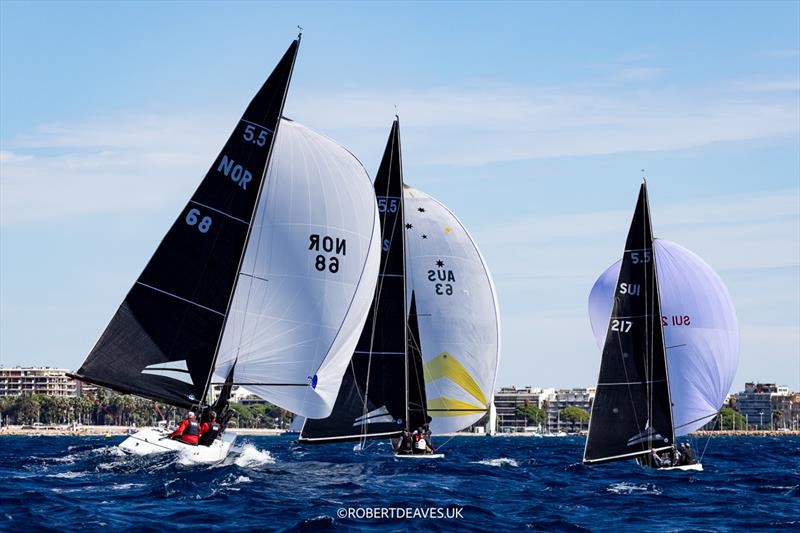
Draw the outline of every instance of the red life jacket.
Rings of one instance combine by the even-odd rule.
[[[200,433],[200,426],[196,419],[190,419],[187,426],[181,435],[181,440],[187,443],[193,444],[197,444]]]

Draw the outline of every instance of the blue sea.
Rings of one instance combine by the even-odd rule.
[[[241,453],[219,466],[188,466],[171,456],[136,458],[124,456],[114,447],[122,438],[80,437],[0,437],[0,466],[3,483],[0,493],[0,531],[110,531],[135,529],[143,531],[234,531],[467,530],[494,532],[507,530],[580,531],[634,530],[639,531],[712,531],[800,530],[800,437],[717,438],[695,441],[700,452],[708,441],[702,473],[658,472],[644,469],[629,461],[590,467],[581,465],[584,438],[461,437],[450,440],[441,448],[447,457],[436,461],[397,460],[391,456],[388,442],[369,442],[364,450],[354,450],[354,445],[299,446],[289,437],[241,437]]]

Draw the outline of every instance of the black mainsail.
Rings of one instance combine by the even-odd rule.
[[[674,436],[656,267],[656,258],[653,248],[653,239],[646,183],[642,183],[636,208],[628,235],[615,291],[613,308],[608,327],[584,455],[584,463],[597,463],[622,459],[672,447]]]
[[[283,108],[299,44],[299,37],[289,47],[274,70],[250,103],[227,142],[190,200],[171,227],[96,344],[74,377],[87,382],[181,407],[190,407],[204,400],[242,259]]]
[[[402,166],[398,118],[393,124],[374,184],[381,226],[383,244],[378,282],[373,303],[348,369],[345,374],[331,415],[324,419],[307,419],[303,427],[300,441],[312,443],[379,438],[399,435],[408,422],[407,373],[407,328],[404,235],[405,231]]]

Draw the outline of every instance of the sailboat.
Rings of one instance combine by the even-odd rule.
[[[735,376],[738,359],[738,326],[732,301],[721,279],[701,258],[675,243],[653,238],[646,183],[642,183],[622,260],[607,269],[595,283],[589,298],[589,312],[595,337],[603,353],[583,462],[589,464],[632,458],[649,465],[653,453],[674,453],[676,438],[693,432],[713,420],[722,406]],[[661,469],[702,470],[702,464],[697,462]]]
[[[421,368],[421,363],[410,361],[415,355],[414,351],[409,352],[409,317],[406,304],[406,271],[404,245],[405,219],[399,121],[397,117],[392,126],[374,184],[380,220],[382,248],[377,286],[370,311],[351,359],[331,415],[324,419],[306,420],[301,431],[300,443],[323,443],[397,437],[405,430],[426,424],[425,399],[418,396],[425,389],[409,385],[422,381],[422,375],[412,375]]]
[[[230,390],[237,384],[273,403],[306,417],[325,417],[330,413],[347,364],[368,312],[376,282],[380,250],[376,202],[366,170],[351,153],[333,141],[281,116],[299,44],[298,36],[249,105],[199,187],[175,221],[74,378],[186,409],[202,409],[212,384],[223,385],[213,409],[226,419]],[[228,431],[210,446],[193,446],[166,438],[166,428],[146,428],[132,435],[119,446],[124,451],[141,455],[179,451],[191,462],[218,462],[226,457],[236,437]]]
[[[472,239],[455,216],[443,205],[424,193],[403,185],[399,132],[399,122],[395,120],[375,182],[375,188],[382,219],[384,249],[380,278],[371,317],[364,329],[332,414],[328,419],[306,421],[299,442],[320,443],[350,440],[363,442],[368,439],[392,438],[395,446],[404,429],[411,432],[429,425],[432,434],[456,431],[475,423],[490,410],[499,354],[499,324],[494,286],[485,263]],[[425,459],[444,457],[442,453],[396,454],[400,458]]]

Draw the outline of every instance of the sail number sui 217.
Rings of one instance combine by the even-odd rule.
[[[317,252],[314,262],[315,269],[321,272],[326,271],[336,274],[339,270],[339,264],[340,256],[346,256],[346,239],[317,234],[311,234],[309,237],[309,244],[308,251]]]

